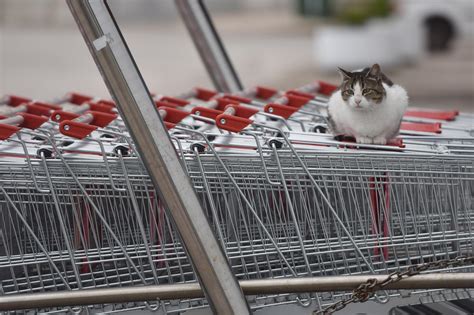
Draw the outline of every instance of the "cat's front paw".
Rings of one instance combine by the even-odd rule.
[[[376,137],[373,139],[373,143],[375,144],[382,145],[386,145],[387,143],[387,139],[384,137]]]
[[[360,144],[372,144],[373,142],[374,141],[370,138],[366,137],[356,137],[356,142]]]

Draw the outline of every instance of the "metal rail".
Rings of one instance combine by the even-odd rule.
[[[52,307],[102,304],[147,301],[166,300],[192,298],[200,298],[204,296],[198,283],[187,283],[185,284],[159,285],[136,287],[110,288],[72,291],[38,293],[30,294],[18,294],[0,297],[0,311],[5,311]],[[388,275],[361,275],[359,276],[340,276],[271,279],[263,280],[248,280],[240,281],[240,285],[245,295],[296,293],[342,291],[351,291],[369,279],[376,279],[382,282]],[[384,289],[427,289],[450,288],[454,289],[469,288],[474,288],[474,273],[434,273],[414,276],[389,285]]]
[[[237,92],[243,89],[242,85],[221,40],[214,26],[211,18],[202,0],[175,0],[178,9],[205,66],[214,84],[216,89],[222,92]]]
[[[105,0],[67,0],[69,7],[105,82],[131,134],[155,187],[160,191],[160,196],[168,208],[178,230],[200,281],[205,289],[205,295],[216,314],[250,314],[249,307],[241,290],[229,266],[225,256],[211,229],[204,212],[189,180],[181,166],[167,131],[155,108],[153,101],[121,33]],[[28,299],[25,295],[26,299],[22,298],[23,303]]]

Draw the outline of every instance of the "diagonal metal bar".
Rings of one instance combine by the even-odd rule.
[[[241,83],[214,25],[203,0],[175,0],[176,5],[204,64],[214,84],[216,89],[222,92],[237,92],[242,90],[243,88]]]
[[[109,7],[106,0],[67,0],[70,9],[105,82],[132,136],[150,176],[162,199],[166,205],[174,221],[213,311],[217,314],[250,314],[249,308],[238,282],[234,276],[223,252],[213,233],[191,184],[180,163],[167,131],[155,108],[152,99]]]

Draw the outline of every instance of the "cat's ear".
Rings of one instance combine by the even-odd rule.
[[[381,73],[381,69],[379,64],[374,64],[370,69],[367,74],[366,76],[369,77],[369,76],[374,77],[379,77]]]
[[[342,75],[343,79],[350,79],[352,75],[352,73],[343,69],[339,67],[338,66],[338,70],[341,75]]]

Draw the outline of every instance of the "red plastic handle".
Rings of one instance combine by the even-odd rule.
[[[227,94],[223,97],[226,99],[233,100],[237,102],[249,104],[251,104],[252,100],[249,98],[238,96]]]
[[[295,90],[291,90],[286,92],[287,95],[293,95],[309,99],[313,99],[315,97],[312,94],[299,91]]]
[[[403,148],[405,148],[405,146],[403,142],[403,139],[399,138],[395,138],[388,141],[386,145],[389,146],[393,146]],[[345,142],[354,143],[356,142],[354,138],[350,136],[344,136],[343,134],[341,142]]]
[[[259,112],[259,110],[245,106],[237,105],[230,105],[226,106],[226,109],[230,107],[234,109],[235,111],[234,117],[235,116],[245,118],[249,118]]]
[[[189,102],[185,100],[178,98],[165,96],[161,98],[160,101],[174,104],[180,106],[185,106],[189,104]]]
[[[28,98],[23,97],[14,95],[8,95],[8,105],[15,107],[25,103],[31,102],[32,100]]]
[[[53,110],[54,109],[50,108],[34,103],[31,103],[27,105],[27,113],[39,116],[45,116],[50,117]]]
[[[105,127],[110,123],[117,118],[116,114],[98,112],[94,111],[88,111],[84,114],[93,114],[93,121],[89,124],[101,127]],[[61,110],[57,110],[52,113],[51,119],[56,122],[61,122],[74,119],[80,117],[81,115],[75,113],[67,112]]]
[[[162,101],[155,101],[155,103],[156,107],[160,107],[164,106],[174,108],[179,108],[182,106],[175,104],[171,103]]]
[[[20,127],[4,124],[0,124],[0,140],[6,140],[19,131],[20,131],[21,128]]]
[[[80,105],[84,103],[93,99],[93,97],[86,95],[74,92],[72,92],[68,94],[69,100],[69,102],[78,105]]]
[[[113,109],[114,108],[110,106],[100,102],[89,102],[87,103],[89,106],[90,110],[95,111],[107,113],[111,113],[111,112]]]
[[[164,123],[167,129],[168,130],[173,129],[176,125],[176,124],[168,122],[165,121]]]
[[[286,95],[286,96],[288,100],[286,104],[285,105],[293,107],[299,108],[307,104],[311,99],[308,99],[308,98],[295,95]]]
[[[52,110],[57,110],[61,109],[61,106],[44,102],[40,102],[36,101],[29,104],[42,107]]]
[[[51,120],[55,121],[56,122],[61,122],[67,120],[72,120],[80,116],[79,114],[68,112],[61,110],[56,110],[52,112],[51,116]]]
[[[231,115],[223,114],[216,116],[216,124],[219,128],[233,132],[239,132],[246,127],[252,123],[253,121],[247,118],[239,117]]]
[[[113,108],[117,107],[116,106],[115,102],[114,102],[110,100],[104,100],[102,99],[95,102],[101,105],[105,105],[109,106]]]
[[[256,97],[265,100],[270,98],[274,96],[278,93],[278,90],[272,88],[260,86],[257,86],[256,89]]]
[[[216,119],[217,116],[223,113],[223,111],[205,107],[199,106],[195,107],[191,110],[191,113],[195,115],[204,117],[212,119]]]
[[[218,94],[216,91],[214,91],[207,89],[197,87],[196,89],[195,87],[196,97],[198,99],[202,99],[200,100],[208,101]]]
[[[216,100],[218,104],[216,108],[215,109],[219,110],[224,111],[227,106],[230,105],[239,105],[240,103],[241,102],[225,97],[219,97],[221,98],[217,98]]]
[[[298,108],[279,104],[273,103],[269,103],[264,107],[264,111],[267,113],[273,114],[284,118],[287,119],[295,112],[298,111]]]
[[[407,110],[404,116],[409,117],[425,118],[429,119],[440,120],[450,121],[455,120],[456,116],[460,115],[459,114],[459,111],[455,110],[456,111],[437,111],[433,110],[433,111],[411,110]]]
[[[33,129],[33,130],[38,128],[43,124],[49,120],[47,117],[24,113],[17,114],[23,116],[23,121],[20,125],[19,127],[25,127],[23,128]]]
[[[100,127],[105,127],[108,125],[118,117],[118,115],[114,114],[100,112],[92,111],[90,111],[86,112],[92,114],[94,118],[93,119],[91,123],[92,125]]]
[[[89,135],[99,127],[93,125],[76,122],[69,120],[65,120],[60,123],[59,129],[62,134],[68,136],[75,138],[82,139],[88,136]]]
[[[171,123],[176,124],[182,121],[182,120],[190,115],[190,114],[191,113],[169,107],[163,106],[159,108],[166,111],[166,115],[164,119],[167,122]]]
[[[406,122],[402,122],[401,125],[400,129],[406,131],[415,131],[422,132],[435,133],[439,134],[442,132],[441,127],[441,123],[420,123]]]
[[[332,93],[338,89],[338,86],[333,84],[328,83],[323,81],[318,81],[319,87],[318,93],[328,96],[332,95]]]

